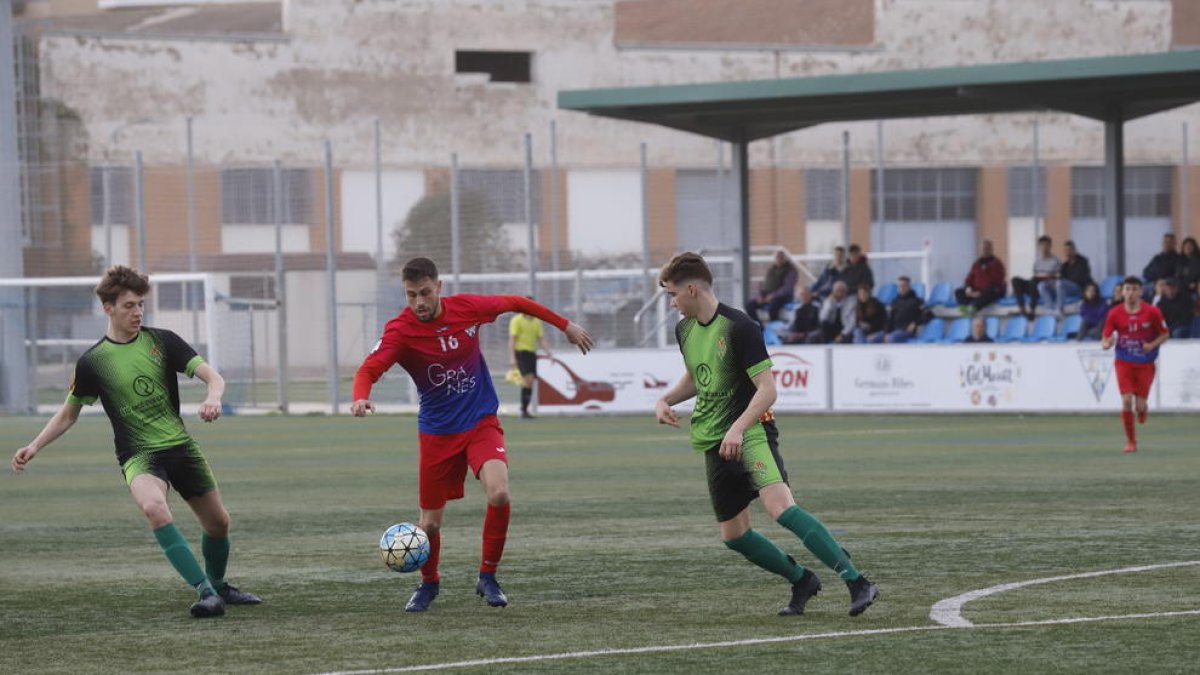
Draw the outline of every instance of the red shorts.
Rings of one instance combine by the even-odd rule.
[[[502,429],[496,416],[490,415],[481,419],[473,429],[454,434],[433,434],[419,433],[420,466],[419,471],[419,505],[421,509],[434,510],[443,508],[448,500],[461,499],[464,495],[464,484],[468,465],[477,479],[480,470],[486,462],[495,459],[507,463],[507,456]]]
[[[1155,362],[1137,363],[1120,360],[1115,360],[1115,368],[1119,392],[1123,394],[1132,394],[1139,398],[1148,399],[1150,390],[1156,371],[1156,366]]]

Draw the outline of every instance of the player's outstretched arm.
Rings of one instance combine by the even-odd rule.
[[[577,346],[580,350],[582,354],[587,354],[594,346],[593,340],[589,333],[581,326],[573,321],[569,321],[566,327],[563,331],[570,343]]]
[[[41,449],[55,440],[68,430],[78,419],[82,406],[74,403],[65,403],[60,409],[47,423],[43,429],[31,443],[17,450],[12,459],[11,466],[13,473],[19,473],[23,471],[27,463],[32,460]]]
[[[375,404],[369,400],[365,399],[360,399],[352,402],[350,406],[350,411],[353,416],[358,417],[363,417],[369,413],[373,413],[377,410]]]
[[[195,375],[207,384],[207,394],[205,400],[200,404],[199,415],[204,422],[212,422],[219,418],[221,413],[223,395],[225,388],[225,382],[222,376],[212,367],[206,363],[202,363],[195,369]]]
[[[685,372],[678,382],[656,401],[655,414],[657,421],[661,424],[665,424],[679,428],[679,421],[677,413],[673,410],[672,406],[695,396],[696,392],[694,381],[690,372]]]

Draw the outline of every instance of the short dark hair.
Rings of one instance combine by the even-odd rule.
[[[1131,275],[1124,278],[1121,283],[1123,285],[1135,285],[1139,287],[1143,285],[1141,278]]]
[[[857,290],[862,291],[866,290],[869,294],[872,289],[871,285],[867,283],[861,283],[857,288]]]
[[[1064,242],[1064,246],[1069,246],[1073,248],[1076,248],[1076,243],[1072,240],[1069,239]]]
[[[841,251],[845,252],[845,247],[841,245],[838,245],[834,247],[834,251]]]
[[[410,259],[406,262],[402,270],[402,280],[408,282],[418,282],[425,279],[438,280],[438,271],[436,265],[431,259],[423,257],[418,257]]]
[[[115,304],[120,295],[127,290],[141,296],[148,294],[150,286],[147,276],[132,268],[122,265],[116,265],[108,269],[95,289],[95,293],[104,304]]]
[[[897,278],[897,281],[904,281],[910,283],[911,283],[911,278],[906,275],[902,275]]]
[[[860,253],[862,250],[859,244],[850,244],[848,251],[851,253]]]
[[[1037,238],[1037,244],[1046,243],[1052,243],[1051,237],[1047,235],[1043,235]]]
[[[713,278],[711,271],[704,259],[698,254],[688,251],[674,256],[662,269],[659,276],[659,285],[665,287],[666,283],[678,284],[691,280],[703,281],[711,286]]]

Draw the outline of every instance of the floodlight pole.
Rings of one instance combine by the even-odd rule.
[[[748,141],[743,130],[734,144],[733,158],[738,178],[739,224],[739,249],[735,258],[740,268],[735,275],[735,284],[733,302],[743,302],[750,292],[750,214],[748,154]]]
[[[15,57],[12,29],[12,0],[0,0],[0,238],[6,245],[0,247],[0,277],[24,278],[23,261],[24,238],[21,225],[21,205],[19,181],[20,161],[17,143]],[[35,403],[29,393],[29,363],[25,347],[27,328],[24,290],[19,288],[0,289],[0,303],[9,308],[0,315],[0,400],[0,406],[11,411],[26,411]]]
[[[1105,150],[1106,158],[1103,177],[1109,266],[1109,273],[1126,274],[1125,245],[1125,218],[1124,142],[1123,116],[1119,110],[1105,121]]]

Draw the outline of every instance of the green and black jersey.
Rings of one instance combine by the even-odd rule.
[[[153,451],[177,446],[191,440],[180,415],[180,403],[176,373],[181,372],[191,377],[203,360],[188,343],[171,331],[143,327],[132,341],[123,344],[104,337],[78,359],[67,403],[89,405],[100,399],[113,427],[118,461],[123,462],[138,451]]]
[[[720,303],[713,319],[706,325],[693,318],[685,318],[676,325],[676,337],[688,371],[692,374],[697,394],[691,421],[691,439],[694,449],[704,452],[719,444],[734,422],[746,409],[756,390],[751,379],[771,367],[760,327],[744,313]]]

